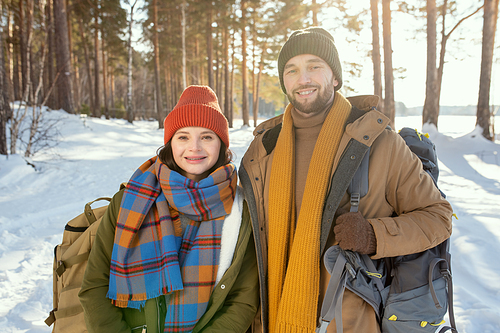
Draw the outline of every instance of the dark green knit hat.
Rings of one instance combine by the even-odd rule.
[[[280,82],[282,90],[286,95],[286,90],[284,85],[283,78],[284,67],[289,60],[295,56],[302,54],[311,54],[322,58],[331,68],[335,77],[339,83],[335,88],[335,91],[341,88],[342,84],[342,69],[337,50],[335,46],[334,40],[330,33],[322,28],[316,27],[311,27],[304,29],[294,31],[281,49],[278,58],[278,69]]]

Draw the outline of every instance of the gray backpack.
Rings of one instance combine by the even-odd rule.
[[[337,333],[342,333],[342,300],[345,287],[362,298],[373,307],[383,333],[434,332],[444,323],[443,317],[448,313],[451,327],[445,326],[440,329],[440,333],[448,330],[457,333],[453,309],[453,296],[451,266],[451,256],[449,252],[449,239],[435,247],[420,253],[376,260],[372,260],[369,256],[350,251],[342,250],[338,245],[328,248],[324,256],[324,264],[331,276],[321,309],[320,323],[315,333],[325,333],[330,322],[335,318]],[[425,171],[429,172],[436,185],[439,172],[435,145],[425,136],[409,128],[403,128],[399,133],[413,152],[421,159]],[[360,198],[368,193],[368,182],[369,150],[351,181],[348,192],[351,196],[351,211],[357,212]]]

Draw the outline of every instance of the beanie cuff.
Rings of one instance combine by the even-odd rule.
[[[165,118],[164,125],[165,132],[164,141],[166,144],[170,140],[177,130],[186,127],[201,127],[209,129],[216,133],[223,143],[229,148],[228,122],[221,112],[211,107],[204,105],[194,105],[185,105],[171,111],[169,115]]]

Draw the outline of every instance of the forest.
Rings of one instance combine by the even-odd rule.
[[[44,120],[44,111],[59,109],[86,117],[124,118],[131,123],[138,118],[156,121],[161,129],[165,117],[173,107],[186,86],[196,84],[209,85],[217,93],[219,103],[231,126],[235,115],[242,118],[244,125],[257,126],[258,117],[270,117],[282,111],[287,99],[280,90],[277,76],[273,72],[280,47],[294,30],[312,26],[322,26],[326,11],[335,17],[336,29],[344,29],[353,44],[362,29],[371,31],[371,46],[365,57],[371,58],[373,78],[373,94],[381,97],[379,109],[395,122],[394,78],[399,69],[393,67],[393,52],[391,22],[395,15],[409,15],[420,18],[421,26],[415,27],[426,41],[426,78],[422,122],[437,125],[439,115],[441,87],[446,66],[447,44],[468,19],[482,16],[480,75],[477,103],[476,124],[482,128],[482,136],[494,141],[495,133],[492,119],[496,111],[490,100],[499,0],[471,0],[467,12],[457,10],[458,0],[419,0],[407,1],[385,0],[362,0],[364,7],[347,0],[90,0],[0,0],[0,155],[10,155],[22,150],[27,158],[52,141],[54,123]],[[363,70],[359,64],[343,62],[345,76],[357,76]],[[343,92],[354,91],[347,81]]]

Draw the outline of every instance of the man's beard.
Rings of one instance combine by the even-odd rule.
[[[314,101],[305,103],[301,103],[297,101],[295,92],[291,93],[293,95],[287,94],[288,99],[295,109],[303,113],[308,114],[321,112],[327,105],[327,103],[331,101],[332,96],[334,93],[334,88],[333,83],[334,79],[333,77],[329,84],[327,84],[321,92],[321,86],[317,85],[313,85],[301,86],[296,89],[297,90],[311,88],[317,89],[319,93]]]

